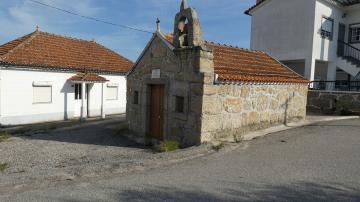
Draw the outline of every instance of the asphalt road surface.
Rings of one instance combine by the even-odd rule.
[[[166,167],[149,170],[125,176],[114,176],[110,179],[106,179],[59,187],[25,192],[14,196],[0,196],[0,201],[136,201],[360,201],[360,119],[318,124],[281,132],[249,142],[244,142],[236,149],[232,151],[222,151],[212,155]]]

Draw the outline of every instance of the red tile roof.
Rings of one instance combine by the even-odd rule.
[[[107,80],[107,79],[98,75],[94,73],[77,73],[77,74],[73,76],[68,80],[75,81],[79,81],[96,82],[106,82]]]
[[[93,41],[88,41],[66,37],[38,31],[35,32],[0,46],[0,62],[17,65],[39,67],[59,68],[74,69],[84,71],[97,71],[102,72],[125,73],[132,67],[133,63],[129,60],[109,49]]]
[[[308,83],[310,82],[281,63],[274,59],[264,52],[247,50],[235,47],[217,44],[210,42],[206,42],[205,45],[209,48],[213,50],[214,60],[214,69],[216,74],[218,74],[218,80],[224,82],[239,82],[284,83]],[[166,40],[172,43],[173,39],[172,35],[166,35]]]

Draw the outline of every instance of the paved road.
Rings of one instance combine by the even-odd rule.
[[[2,198],[14,201],[157,201],[291,201],[360,201],[360,120],[347,120],[314,125],[282,132],[246,143],[241,143],[239,148],[230,152],[224,152],[179,164],[131,175],[96,181],[68,186],[28,192],[8,198]]]

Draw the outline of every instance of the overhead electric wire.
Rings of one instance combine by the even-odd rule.
[[[28,0],[30,1],[37,4],[54,9],[55,9],[62,12],[76,16],[90,20],[91,20],[102,23],[114,26],[120,27],[126,29],[128,29],[140,32],[148,33],[152,34],[153,32],[146,30],[129,26],[120,24],[118,24],[110,22],[96,18],[83,15],[82,15],[78,13],[57,7],[51,5],[35,0]]]

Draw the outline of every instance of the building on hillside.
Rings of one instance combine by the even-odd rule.
[[[360,81],[355,81],[360,79],[360,1],[353,0],[257,0],[256,5],[244,12],[252,17],[251,42],[251,48],[257,50],[265,51],[306,78],[318,84],[324,83],[324,85],[316,85],[314,88],[340,90],[360,90]],[[327,83],[323,81],[332,81]]]
[[[222,138],[240,138],[244,132],[290,121],[304,120],[306,113],[306,104],[308,81],[274,59],[264,52],[254,51],[204,41],[199,19],[195,10],[187,7],[187,3],[183,0],[180,11],[176,16],[173,35],[164,34],[160,30],[160,25],[127,77],[127,117],[134,139],[147,142],[173,140],[180,142],[183,147],[194,145]]]
[[[0,46],[0,125],[4,126],[62,120],[66,119],[94,117],[100,116],[105,118],[105,114],[112,114],[125,113],[126,103],[126,73],[131,67],[133,63],[127,59],[95,42],[65,37],[43,32],[38,30],[34,32]]]

